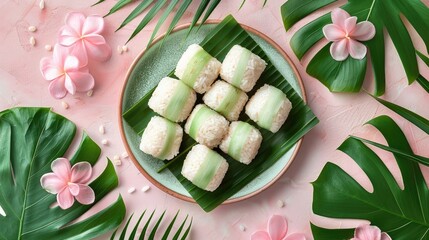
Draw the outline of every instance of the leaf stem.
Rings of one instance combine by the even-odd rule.
[[[369,18],[372,13],[376,0],[373,0],[373,1],[370,7],[369,12],[367,16],[366,20],[367,22]]]

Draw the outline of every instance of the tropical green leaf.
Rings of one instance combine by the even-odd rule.
[[[40,179],[43,174],[51,171],[51,163],[57,158],[63,156],[72,143],[77,127],[70,121],[46,108],[14,108],[0,112],[0,204],[7,216],[0,216],[0,239],[86,239],[93,238],[117,227],[122,221],[125,215],[125,208],[123,200],[120,196],[112,205],[82,221],[70,223],[90,209],[118,185],[118,179],[113,166],[109,161],[102,174],[89,184],[96,194],[95,202],[90,205],[83,205],[76,203],[69,209],[63,210],[57,206],[51,207],[56,201],[56,196],[48,193],[40,186]],[[101,151],[95,142],[84,133],[81,142],[73,156],[70,160],[72,164],[83,161],[87,161],[93,166],[97,161]]]
[[[372,193],[367,191],[354,179],[338,166],[332,163],[327,163],[318,178],[313,184],[314,189],[313,200],[313,213],[327,217],[349,219],[365,219],[370,221],[372,225],[378,226],[383,232],[387,232],[393,239],[427,239],[429,230],[429,209],[426,205],[429,201],[429,190],[424,179],[418,163],[406,156],[413,156],[414,154],[404,134],[396,123],[389,116],[380,116],[368,122],[382,134],[388,143],[388,147],[384,149],[392,152],[401,172],[404,188],[401,189],[392,174],[378,156],[360,139],[353,137],[348,138],[338,149],[351,157],[367,175],[373,187]],[[313,229],[314,239],[343,239],[352,230],[325,230],[318,227]],[[399,152],[407,154],[397,154]]]
[[[424,77],[420,74],[417,78],[416,80],[429,94],[429,81]],[[428,66],[429,66],[429,57],[426,56],[422,53],[418,51],[416,52],[420,59]]]
[[[373,39],[363,43],[368,47],[375,81],[375,96],[383,95],[385,91],[385,48],[384,29],[389,34],[398,53],[410,84],[420,75],[415,54],[416,49],[403,22],[399,16],[403,16],[415,28],[427,47],[429,47],[429,22],[427,18],[429,10],[420,0],[393,0],[389,1],[383,0],[350,0],[341,7],[353,16],[357,16],[359,22],[367,20],[373,23],[376,29],[376,34]],[[345,64],[333,64],[332,57],[327,54],[327,49],[332,43],[328,43],[310,62],[307,72],[327,86],[331,91],[356,92],[362,88],[363,80],[367,69],[362,66],[362,61],[355,60],[351,61],[347,60]],[[330,12],[310,22],[297,31],[291,39],[291,46],[296,56],[300,59],[318,42],[323,38],[322,27],[331,23]],[[289,0],[282,7],[282,15],[286,31],[310,14],[337,1],[329,0]],[[347,71],[351,74],[341,79],[342,73]]]
[[[154,226],[153,226],[149,236],[146,236],[147,229],[152,223],[152,219],[154,215],[155,209],[151,214],[149,218],[145,222],[144,227],[141,233],[137,233],[137,229],[138,229],[143,218],[146,212],[146,209],[140,216],[138,220],[134,225],[132,232],[129,234],[128,239],[126,236],[129,230],[130,223],[133,217],[133,214],[130,216],[119,237],[119,240],[130,239],[135,239],[135,236],[142,240],[145,239],[153,240],[154,239],[158,239],[167,240],[169,235],[172,231],[179,214],[179,210],[170,222],[168,226],[162,233],[158,231],[158,229],[164,218],[166,212],[165,211],[158,217]],[[188,219],[188,214],[182,222],[180,226],[174,234],[173,240],[178,239],[179,236],[182,235],[181,239],[185,239],[189,234],[192,224],[192,218],[189,223],[187,223]],[[110,239],[115,239],[117,230],[112,234]],[[183,232],[183,227],[188,224],[188,228]],[[158,237],[162,235],[162,238]]]
[[[172,1],[163,0],[159,0],[152,4],[155,0],[142,0],[132,11],[121,24],[117,30],[121,29],[142,13],[149,8],[149,10],[140,22],[127,41],[128,42],[130,41],[146,27],[155,17],[158,13],[163,12],[161,17],[159,18],[156,26],[147,45],[148,46],[150,45],[157,34],[160,28],[165,22],[167,18],[170,14],[174,14],[173,19],[170,24],[166,35],[168,36],[172,30],[178,23],[193,0],[170,0]],[[197,24],[199,19],[202,17],[201,23],[204,23],[210,16],[219,4],[221,0],[202,0],[199,4],[189,28],[189,33]],[[112,14],[123,8],[125,6],[133,2],[133,0],[120,0],[114,5],[106,15],[107,16]],[[100,4],[106,0],[101,0],[92,5]],[[179,4],[178,10],[174,13],[174,7],[178,5]],[[167,8],[163,10],[163,7],[167,5],[170,2]],[[263,5],[264,7],[267,1],[268,0],[264,0]],[[246,0],[242,1],[243,6]]]
[[[179,155],[165,165],[176,177],[201,207],[206,211],[210,211],[232,196],[263,172],[268,169],[275,163],[311,129],[318,121],[310,109],[281,73],[276,68],[264,52],[252,38],[235,20],[232,16],[228,16],[209,33],[200,45],[213,56],[222,61],[233,45],[238,44],[250,50],[265,60],[268,64],[260,79],[254,89],[249,95],[253,95],[255,91],[265,83],[270,84],[284,91],[292,103],[293,107],[288,119],[279,132],[273,134],[266,130],[260,129],[264,140],[259,150],[258,156],[254,159],[250,165],[243,168],[242,164],[225,155],[224,156],[228,161],[229,165],[229,169],[220,187],[214,192],[208,192],[198,188],[181,175],[182,164],[188,152],[196,142],[191,137],[184,135],[182,142],[181,149],[183,149]],[[155,114],[148,106],[148,101],[153,91],[153,89],[138,102],[123,114],[124,119],[135,132],[141,135],[151,118]],[[247,117],[242,116],[241,121],[250,121]],[[225,37],[225,33],[228,33],[228,37]],[[173,70],[170,75],[173,76]],[[171,66],[172,70],[175,66]]]

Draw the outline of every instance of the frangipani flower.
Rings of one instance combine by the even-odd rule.
[[[70,208],[74,203],[75,199],[80,203],[86,205],[92,204],[95,199],[95,195],[93,189],[87,185],[92,175],[92,166],[87,162],[80,162],[71,167],[69,160],[65,158],[58,158],[52,162],[51,167],[53,173],[44,174],[41,178],[41,186],[48,192],[52,194],[57,194],[57,201],[59,206],[63,209]]]
[[[70,50],[68,48],[55,44],[53,52],[53,57],[46,57],[41,59],[40,64],[40,69],[43,76],[46,80],[51,81],[49,87],[50,94],[57,99],[64,98],[68,91],[73,95],[76,91],[81,92],[88,91],[94,87],[94,78],[89,72],[87,66],[80,61],[76,56],[70,54]]]
[[[93,15],[86,17],[82,13],[72,12],[67,15],[65,21],[66,25],[61,28],[59,32],[59,44],[71,48],[71,52],[82,61],[85,66],[88,62],[88,58],[93,58],[99,61],[107,61],[111,56],[111,49],[102,35],[100,35],[104,28],[104,19],[100,16]]]
[[[286,237],[288,229],[287,221],[284,217],[277,215],[273,215],[269,220],[268,227],[267,231],[260,231],[254,232],[251,236],[251,240],[304,240],[306,239],[304,234],[298,233],[293,234]]]
[[[363,59],[367,53],[367,49],[365,45],[360,42],[372,39],[375,35],[375,27],[370,21],[363,21],[357,24],[357,17],[351,17],[349,13],[340,8],[338,8],[333,10],[331,16],[333,24],[329,24],[323,27],[323,32],[327,40],[331,41],[333,42],[330,48],[330,52],[333,58],[338,61],[344,61],[349,55],[355,59]]]
[[[383,234],[379,228],[375,226],[365,225],[361,225],[355,229],[354,238],[350,239],[353,240],[391,240],[390,236],[387,233],[383,232]]]

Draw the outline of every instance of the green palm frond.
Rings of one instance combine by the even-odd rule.
[[[192,226],[192,218],[188,222],[188,215],[184,218],[180,225],[177,229],[172,237],[168,238],[173,229],[179,214],[179,210],[175,215],[163,233],[158,232],[159,227],[163,221],[166,211],[163,212],[157,219],[154,226],[150,232],[148,237],[146,237],[148,228],[149,230],[149,224],[150,226],[156,210],[153,210],[150,216],[146,220],[142,229],[139,234],[138,231],[140,224],[146,213],[145,209],[138,219],[131,231],[128,237],[126,237],[129,231],[130,223],[133,217],[133,214],[130,216],[121,232],[118,239],[120,240],[131,239],[129,240],[137,239],[141,240],[146,239],[160,239],[165,240],[169,239],[176,240],[178,239],[185,240],[189,234]],[[118,228],[111,236],[110,240],[114,240],[117,234]],[[188,227],[184,230],[185,225]],[[156,234],[158,236],[155,238]]]
[[[150,45],[157,34],[160,28],[166,21],[169,15],[174,14],[173,18],[169,25],[166,35],[170,34],[172,30],[178,23],[192,2],[192,0],[160,0],[156,1],[152,0],[143,0],[135,6],[135,7],[120,25],[116,31],[124,27],[146,10],[148,10],[146,14],[139,23],[127,41],[127,43],[143,30],[158,14],[161,14],[155,27],[148,43],[148,47]],[[222,0],[201,0],[196,11],[189,28],[189,33],[196,26],[198,22],[204,23],[210,16]],[[107,16],[111,15],[124,7],[135,2],[132,0],[119,0],[110,10],[106,15]],[[104,0],[100,0],[93,5],[96,5],[106,1]],[[240,7],[241,8],[247,0],[243,0]],[[263,0],[263,6],[265,6],[267,0]]]

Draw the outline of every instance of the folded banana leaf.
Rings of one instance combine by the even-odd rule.
[[[285,93],[292,103],[293,107],[287,121],[279,131],[274,134],[266,130],[259,128],[263,137],[263,141],[258,154],[251,164],[247,166],[237,162],[228,156],[222,154],[227,160],[229,164],[229,169],[220,187],[215,192],[209,192],[202,190],[195,186],[181,175],[181,171],[182,165],[187,153],[196,142],[185,133],[182,143],[179,155],[168,163],[167,168],[172,172],[193,198],[205,211],[209,212],[237,193],[241,189],[261,174],[272,166],[302,138],[308,131],[318,123],[318,120],[313,113],[300,96],[287,81],[285,76],[282,75],[262,49],[255,41],[237,22],[232,16],[228,16],[211,31],[200,44],[206,51],[219,60],[222,61],[232,46],[238,44],[250,50],[254,53],[258,55],[267,62],[267,66],[253,91],[249,93],[250,98],[258,88],[265,84],[270,84],[280,89]],[[128,109],[124,109],[123,118],[135,132],[141,135],[151,118],[155,114],[148,106],[148,101],[154,89],[152,89],[139,101],[135,105]],[[255,126],[257,125],[242,113],[239,120],[249,122]],[[173,71],[176,66],[171,66],[171,71],[170,76],[173,76]]]

